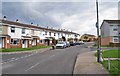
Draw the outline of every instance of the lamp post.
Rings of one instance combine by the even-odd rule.
[[[98,0],[96,0],[96,6],[97,16],[97,20],[96,24],[97,32],[98,39],[97,44],[98,45],[97,48],[97,62],[100,62],[100,41],[99,28],[99,21],[98,8]]]

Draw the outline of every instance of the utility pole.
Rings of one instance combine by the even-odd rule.
[[[98,48],[97,46],[97,62],[100,62],[100,41],[99,28],[99,21],[98,8],[98,0],[96,0],[96,6],[97,16],[97,20],[96,24],[97,32],[98,39],[97,44]]]

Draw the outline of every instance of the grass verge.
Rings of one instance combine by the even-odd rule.
[[[114,58],[120,58],[120,50],[106,50],[108,51],[104,51],[102,56],[105,58],[109,58],[107,57]]]
[[[31,48],[13,48],[5,49],[1,49],[0,52],[11,52],[24,51],[28,51],[37,49],[48,48],[52,46],[34,46]]]
[[[107,57],[112,58],[120,58],[120,50],[105,50],[102,55],[104,58],[109,58]],[[97,56],[97,51],[95,54],[96,58]]]
[[[119,76],[120,74],[120,68],[119,64],[120,66],[120,61],[116,60],[111,60],[110,63],[110,68],[109,73],[113,76]],[[104,67],[108,70],[108,61],[106,60],[107,61],[103,61],[102,63]]]

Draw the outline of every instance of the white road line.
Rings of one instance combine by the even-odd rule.
[[[11,60],[14,60],[16,58],[11,58]]]
[[[4,62],[4,61],[0,64],[3,64],[14,61],[20,59],[26,58],[30,56],[37,54],[35,53],[31,53],[33,54],[26,55],[19,58],[11,58],[6,60],[8,61]]]
[[[30,56],[32,55],[27,55]]]
[[[21,59],[25,57],[20,57]]]
[[[31,70],[33,68],[38,65],[40,64],[38,63],[36,63],[36,64],[32,66],[26,70],[25,71]]]
[[[26,56],[28,55],[24,56],[25,58],[29,56]]]
[[[56,55],[52,55],[52,57],[54,56]]]

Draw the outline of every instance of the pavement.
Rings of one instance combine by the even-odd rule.
[[[78,55],[76,61],[76,63],[74,69],[74,74],[109,74],[109,72],[101,65],[103,64],[101,64],[96,61],[97,59],[94,54],[95,54],[95,51],[89,51],[91,52],[86,52]]]

